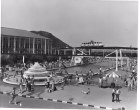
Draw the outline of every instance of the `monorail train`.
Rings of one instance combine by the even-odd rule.
[[[103,47],[105,46],[101,43],[103,42],[99,42],[89,41],[91,42],[82,43],[81,47]]]

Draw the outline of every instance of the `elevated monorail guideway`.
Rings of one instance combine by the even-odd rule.
[[[71,65],[74,64],[75,65],[79,64],[83,64],[83,61],[84,55],[88,55],[86,53],[85,54],[83,49],[76,49],[74,48],[72,52],[72,56],[73,54],[71,61]],[[77,55],[80,55],[78,56],[73,56],[76,55],[76,54],[76,50],[77,51],[81,52],[78,54]]]
[[[124,59],[128,60],[127,61],[127,66],[129,66],[129,57],[123,57],[122,52],[123,51],[133,51],[131,50],[128,50],[124,49],[126,50],[122,49],[118,49],[120,50],[116,50],[105,56],[105,58],[117,59],[116,60],[116,71],[118,71],[118,60],[122,61],[121,62],[121,66],[122,68]],[[116,57],[108,57],[113,54],[114,52],[116,55]],[[134,52],[138,51],[137,50],[133,50]],[[118,56],[118,52],[120,55],[121,56]]]

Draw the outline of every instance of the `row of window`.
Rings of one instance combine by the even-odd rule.
[[[2,53],[13,53],[13,52],[15,53],[50,53],[49,51],[51,50],[52,44],[51,40],[46,39],[37,38],[30,38],[20,37],[4,36],[2,34],[1,41]],[[45,52],[45,47],[46,48],[46,51],[47,52]],[[45,42],[45,40],[46,40],[46,43]],[[45,44],[46,44],[46,47],[45,46]]]

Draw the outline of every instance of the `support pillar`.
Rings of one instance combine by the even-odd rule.
[[[33,54],[35,54],[35,38],[33,38]]]
[[[42,38],[41,40],[41,54],[43,53],[42,50],[42,46],[43,48],[42,43]]]
[[[120,50],[120,55],[121,65],[121,69],[123,65],[122,51],[120,48]]]
[[[14,54],[16,51],[16,38],[14,36]]]
[[[29,53],[31,53],[30,50],[30,37],[29,40]]]
[[[129,58],[127,58],[127,67],[129,67]]]
[[[58,55],[60,55],[60,50],[58,50]]]
[[[1,45],[2,43],[1,51],[3,54],[3,50],[4,44],[3,46],[4,42],[2,35],[1,37]]]
[[[47,46],[48,54],[50,54],[50,49],[49,44],[49,40],[47,40]]]
[[[103,58],[104,56],[104,49],[103,51]]]
[[[46,53],[46,38],[45,40],[45,55]]]
[[[19,38],[19,42],[18,51],[19,55],[21,51],[20,52],[21,46],[21,38]]]
[[[51,54],[52,56],[52,42],[51,40],[50,45],[51,49],[50,47]]]
[[[91,55],[91,49],[89,49],[89,55]]]
[[[10,51],[9,52],[10,45],[10,37],[8,37],[8,54]]]
[[[66,50],[64,50],[64,55],[66,55]]]

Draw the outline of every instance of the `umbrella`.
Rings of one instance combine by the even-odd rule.
[[[115,78],[119,78],[120,76],[114,72],[106,74],[107,77],[112,78],[110,77]]]

